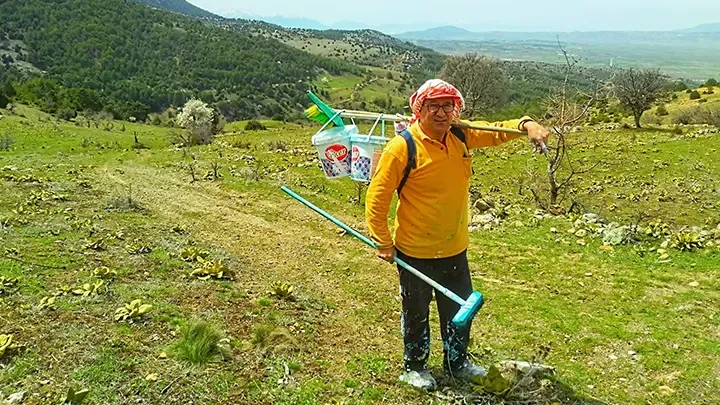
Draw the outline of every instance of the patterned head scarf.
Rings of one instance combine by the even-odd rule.
[[[453,121],[459,120],[460,113],[464,108],[465,103],[463,97],[459,90],[449,83],[439,79],[431,79],[424,83],[409,99],[413,115],[410,120],[411,124],[415,122],[419,119],[422,106],[426,100],[451,97],[455,100],[455,107],[454,111],[448,114]]]

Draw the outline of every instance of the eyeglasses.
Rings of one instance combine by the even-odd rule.
[[[453,112],[455,108],[455,104],[445,104],[441,105],[435,104],[431,104],[425,106],[428,110],[429,111],[434,114],[438,112],[441,108],[445,113],[449,113]]]

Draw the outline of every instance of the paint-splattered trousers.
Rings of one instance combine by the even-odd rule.
[[[402,303],[401,327],[404,339],[404,361],[406,371],[419,371],[425,369],[430,352],[430,338],[429,315],[433,291],[432,287],[413,274],[398,265]],[[397,257],[463,298],[467,298],[472,292],[472,287],[466,251],[452,257],[436,259],[419,259],[410,257],[397,250]],[[453,370],[461,366],[467,358],[467,348],[471,323],[461,329],[452,324],[452,319],[459,309],[459,305],[436,290],[435,292],[444,350],[444,367]]]

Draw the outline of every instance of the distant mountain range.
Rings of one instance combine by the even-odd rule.
[[[559,36],[562,41],[587,44],[598,43],[628,43],[626,41],[656,43],[661,40],[675,41],[680,40],[686,41],[686,34],[697,34],[710,38],[720,39],[720,23],[699,25],[689,29],[670,31],[604,31],[546,32],[472,31],[455,26],[448,26],[436,27],[424,30],[406,32],[395,36],[401,39],[409,41],[507,41],[511,42],[524,41],[556,41]]]
[[[703,24],[684,30],[685,32],[708,33],[713,33],[720,32],[720,23],[712,23],[708,24]]]
[[[584,43],[588,38],[633,35],[638,35],[639,31],[608,31],[562,32],[541,31],[533,32],[519,32],[499,30],[476,30],[480,27],[434,26],[432,22],[418,22],[410,24],[386,24],[372,25],[351,21],[343,21],[332,24],[326,24],[314,19],[308,18],[286,17],[281,15],[273,16],[261,16],[234,9],[224,9],[215,14],[194,5],[184,0],[134,0],[146,5],[196,17],[211,18],[224,18],[263,21],[286,28],[293,28],[319,30],[358,30],[373,29],[406,40],[447,40],[466,41],[507,40],[511,41],[526,40],[554,40],[559,35],[563,37],[585,38]],[[720,33],[720,22],[700,25],[687,29],[671,31],[657,31],[664,33]]]
[[[398,34],[413,30],[431,28],[434,24],[431,22],[420,23],[390,24],[374,24],[374,25],[352,21],[341,21],[331,24],[323,23],[317,20],[309,18],[279,16],[263,16],[250,13],[235,9],[224,9],[217,12],[225,18],[263,21],[286,28],[290,28],[320,30],[363,30],[370,29],[382,32],[386,34]]]

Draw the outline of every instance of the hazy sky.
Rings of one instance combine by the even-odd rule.
[[[689,27],[703,23],[720,22],[720,0],[518,0],[510,1],[450,0],[368,0],[319,2],[306,0],[264,0],[258,1],[236,0],[189,0],[192,4],[221,15],[233,11],[262,16],[307,17],[329,25],[343,20],[375,25],[422,23],[426,25],[470,25],[487,29],[524,30],[557,30],[561,31],[584,30],[669,30]]]

